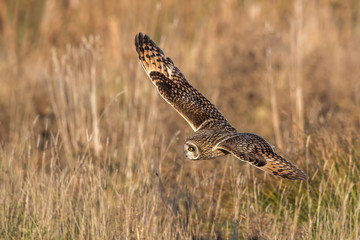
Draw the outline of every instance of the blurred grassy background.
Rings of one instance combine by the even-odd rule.
[[[360,150],[360,16],[360,2],[350,0],[292,1],[280,0],[168,1],[0,0],[0,209],[0,237],[6,239],[210,239],[360,239]],[[278,151],[310,176],[308,183],[293,182],[268,175],[229,156],[210,161],[193,162],[183,157],[182,144],[193,131],[159,96],[140,66],[134,46],[134,36],[140,31],[147,33],[179,67],[190,82],[213,102],[239,131],[259,134],[276,146]]]

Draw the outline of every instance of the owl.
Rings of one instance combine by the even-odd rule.
[[[146,35],[140,33],[135,36],[135,46],[141,63],[146,73],[156,88],[161,97],[169,104],[184,118],[194,131],[195,133],[187,138],[184,144],[183,150],[186,157],[193,160],[207,160],[226,155],[231,154],[237,158],[248,163],[257,168],[277,176],[293,180],[307,180],[308,176],[290,162],[274,152],[273,148],[268,142],[258,135],[250,133],[240,133],[231,125],[223,115],[207,98],[191,85],[169,57],[166,57],[163,51]]]

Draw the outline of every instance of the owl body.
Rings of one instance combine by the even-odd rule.
[[[202,94],[189,83],[181,72],[174,64],[170,58],[166,57],[162,50],[146,35],[139,33],[135,38],[135,45],[141,64],[162,98],[168,103],[185,119],[195,132],[195,133],[186,139],[184,146],[184,153],[186,157],[195,160],[204,160],[216,158],[230,153],[239,159],[248,163],[255,167],[272,174],[293,180],[306,180],[308,176],[295,166],[273,151],[272,146],[260,136],[250,133],[241,133],[236,130],[213,104]]]
[[[201,129],[197,131],[192,135],[186,139],[184,146],[184,153],[187,158],[194,160],[207,160],[211,159],[228,154],[229,152],[219,149],[215,146],[221,142],[228,139],[232,136],[238,135],[235,129],[231,129],[231,132],[227,132],[224,135],[224,130],[220,128],[214,128],[212,129]]]

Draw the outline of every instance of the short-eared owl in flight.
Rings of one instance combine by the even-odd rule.
[[[230,153],[239,159],[248,163],[262,170],[284,178],[295,180],[306,180],[308,176],[295,166],[274,152],[272,146],[261,137],[250,133],[241,133],[237,132],[220,112],[208,99],[192,86],[189,83],[181,72],[174,64],[170,58],[166,57],[162,50],[146,35],[139,33],[135,38],[135,45],[141,64],[162,98],[174,108],[189,124],[195,132],[192,136],[188,137],[184,145],[184,153],[186,157],[195,160],[203,160],[210,159],[225,155]]]

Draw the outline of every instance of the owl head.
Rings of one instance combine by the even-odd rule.
[[[215,148],[215,146],[217,142],[217,137],[214,137],[218,134],[217,133],[211,130],[201,130],[196,132],[185,141],[184,148],[184,153],[187,158],[194,160],[205,160],[215,158],[226,154],[227,153],[223,151]]]

